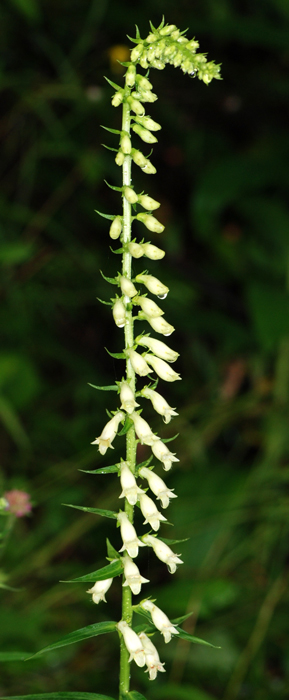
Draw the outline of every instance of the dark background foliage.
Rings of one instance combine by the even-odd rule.
[[[180,496],[169,508],[176,538],[191,537],[180,549],[186,562],[172,578],[152,555],[141,553],[143,571],[152,581],[145,593],[156,596],[171,618],[193,610],[184,628],[222,647],[218,650],[175,641],[165,647],[157,640],[168,673],[150,685],[142,670],[133,668],[134,686],[153,700],[218,700],[287,698],[289,690],[288,623],[288,417],[289,385],[288,206],[289,6],[287,0],[240,1],[236,0],[166,0],[137,2],[105,0],[2,0],[0,11],[1,158],[0,223],[1,303],[0,400],[1,492],[20,487],[32,494],[33,516],[18,520],[3,559],[3,568],[17,592],[1,590],[0,650],[33,652],[73,630],[98,621],[120,618],[120,587],[116,581],[108,594],[108,606],[93,607],[83,585],[58,583],[105,565],[105,536],[119,546],[119,536],[111,522],[64,508],[62,502],[117,509],[118,505],[114,476],[91,477],[79,471],[111,463],[120,456],[120,438],[114,452],[103,459],[90,443],[99,434],[106,419],[105,408],[116,409],[115,395],[95,392],[87,383],[104,384],[121,378],[123,362],[114,360],[103,350],[122,351],[122,341],[108,310],[95,297],[108,300],[113,293],[99,273],[115,275],[120,259],[109,251],[108,223],[96,216],[95,209],[119,214],[119,201],[102,180],[120,185],[120,171],[102,142],[114,147],[114,137],[100,129],[100,124],[119,129],[120,111],[110,106],[111,90],[102,75],[119,82],[123,72],[117,60],[126,60],[135,23],[145,37],[149,19],[159,25],[163,11],[168,22],[190,30],[210,59],[222,64],[222,81],[207,86],[170,68],[151,76],[159,99],[150,109],[151,116],[164,126],[152,157],[159,175],[146,179],[135,171],[136,185],[161,201],[160,218],[167,228],[160,237],[151,235],[151,240],[167,250],[162,264],[147,264],[172,290],[165,303],[166,317],[177,327],[171,344],[182,353],[177,366],[185,380],[165,389],[168,400],[181,414],[166,428],[151,413],[152,426],[168,437],[179,431],[176,447],[180,461],[167,480]],[[45,655],[36,661],[2,664],[1,694],[83,690],[116,694],[118,667],[117,639],[109,635]]]

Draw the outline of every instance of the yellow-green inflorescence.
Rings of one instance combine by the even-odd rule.
[[[123,88],[114,85],[116,91],[112,98],[112,106],[122,106],[122,122],[117,153],[115,159],[117,165],[122,167],[122,186],[116,189],[121,191],[123,208],[122,214],[106,217],[112,219],[109,231],[110,238],[121,242],[122,270],[112,282],[120,288],[112,303],[112,315],[117,326],[124,329],[123,357],[126,361],[126,375],[117,385],[121,403],[93,444],[97,444],[102,455],[110,448],[122,424],[126,435],[126,456],[117,466],[120,483],[120,498],[124,498],[124,508],[116,514],[122,542],[119,555],[123,568],[123,596],[122,619],[117,625],[121,647],[120,698],[125,697],[129,689],[129,663],[132,659],[140,666],[146,666],[151,680],[155,679],[158,671],[164,671],[156,649],[145,633],[136,633],[132,626],[133,609],[131,596],[140,594],[142,586],[148,582],[135,563],[140,547],[151,547],[158,559],[167,565],[169,572],[173,574],[182,562],[180,555],[173,552],[169,545],[155,534],[166,519],[158,509],[155,498],[163,509],[168,507],[171,499],[177,497],[161,477],[155,473],[153,459],[167,471],[180,460],[153,431],[141,414],[141,402],[146,398],[167,424],[177,413],[156,389],[157,381],[173,382],[181,378],[171,365],[178,359],[178,353],[169,347],[165,341],[154,337],[152,333],[162,337],[170,336],[175,328],[164,319],[164,311],[147,293],[153,294],[157,299],[165,299],[169,290],[165,284],[145,271],[132,278],[132,258],[146,257],[151,260],[160,260],[165,254],[163,250],[149,241],[132,238],[132,227],[134,220],[141,222],[147,230],[155,234],[163,233],[164,227],[154,214],[161,204],[150,195],[136,192],[131,182],[131,167],[135,164],[146,174],[154,174],[156,170],[149,157],[143,154],[141,145],[132,142],[131,137],[151,146],[157,141],[156,134],[162,127],[146,113],[145,106],[157,100],[149,75],[149,68],[162,70],[167,63],[179,68],[184,72],[209,84],[213,78],[220,78],[220,68],[213,62],[208,62],[204,54],[196,53],[199,45],[195,39],[190,40],[174,25],[165,25],[163,21],[157,29],[151,25],[151,32],[142,41],[138,31],[131,54],[131,61],[126,63],[125,84]],[[139,612],[146,616],[151,628],[162,632],[166,643],[180,632],[151,600],[146,599],[137,606]],[[141,536],[137,532],[133,523],[134,505],[139,506],[145,524],[149,524],[153,531]],[[90,591],[95,603],[104,600],[113,578],[96,583]],[[136,464],[136,442],[149,446],[152,456],[146,463]],[[134,322],[139,319],[146,321],[149,325],[144,333],[134,335]],[[148,377],[149,382],[136,391],[136,380]],[[138,73],[139,66],[146,71],[145,75]]]

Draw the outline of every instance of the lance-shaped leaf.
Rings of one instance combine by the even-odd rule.
[[[109,560],[120,558],[120,555],[111,544],[108,538],[106,538],[107,552],[107,556]]]
[[[124,89],[120,86],[119,86],[113,82],[105,76],[104,75],[105,80],[116,90],[118,91]],[[104,126],[103,128],[105,128]]]
[[[86,692],[63,692],[58,692],[34,694],[20,696],[8,696],[2,697],[2,700],[115,700],[109,696],[105,695]]]
[[[120,150],[112,147],[107,146],[106,144],[102,143],[101,145],[108,150],[115,152],[119,152],[117,151]]]
[[[112,621],[105,621],[107,622],[96,623],[83,628],[77,630],[67,635],[60,640],[48,646],[37,652],[30,658],[34,658],[43,654],[50,651],[76,643],[92,637],[99,636],[99,635],[116,631],[116,622]]]
[[[179,637],[190,642],[198,644],[212,647],[216,649],[220,649],[221,647],[208,642],[192,635],[188,633],[181,629],[181,628],[177,627],[179,633]]]
[[[115,359],[126,359],[126,355],[123,353],[114,353],[110,352],[106,347],[105,349],[109,355]]]
[[[84,473],[96,475],[98,474],[117,473],[118,473],[119,469],[118,469],[117,465],[111,465],[113,466],[102,467],[98,469],[94,470],[82,470],[80,469],[79,471]]]
[[[168,539],[161,537],[157,537],[166,544],[170,546],[171,545],[182,543],[188,541],[189,541],[190,538],[180,539],[181,540]]]
[[[104,218],[111,220],[115,219],[115,216],[117,215],[113,215],[105,214],[97,210],[94,210],[97,214]]]
[[[66,503],[62,504],[62,505],[76,509],[89,513],[90,513],[103,516],[110,518],[116,519],[117,515],[117,513],[113,511],[103,509],[88,507],[84,507],[71,504],[64,504]]]
[[[107,391],[117,391],[118,389],[119,388],[115,385],[100,386],[91,384],[92,383],[88,383],[89,386],[98,390]]]
[[[117,561],[115,561],[106,566],[91,573],[71,580],[62,581],[62,582],[69,583],[95,582],[105,580],[109,578],[113,578],[123,573],[123,565],[120,559]]]
[[[100,127],[106,130],[111,133],[116,134],[121,134],[121,131],[116,129],[110,128],[103,125],[99,125],[102,126]],[[118,88],[116,85],[116,89],[120,89],[122,88]],[[108,80],[107,77],[106,80]]]
[[[175,625],[179,625],[181,624],[193,614],[193,612],[188,613],[180,617],[174,619],[172,622]]]
[[[104,179],[105,184],[111,189],[118,192],[122,192],[123,187],[113,186],[105,180]]]
[[[118,285],[118,279],[109,277],[106,277],[102,271],[100,269],[100,273],[105,281],[111,284]]]

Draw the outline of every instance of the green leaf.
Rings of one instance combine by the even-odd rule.
[[[11,591],[12,592],[18,592],[24,589],[12,587],[7,584],[0,582],[0,588]]]
[[[115,577],[123,573],[123,566],[120,560],[110,563],[110,564],[89,574],[70,580],[62,581],[60,582],[67,583],[72,583],[93,582],[100,581]]]
[[[44,693],[20,696],[6,696],[1,699],[4,700],[66,700],[115,700],[109,696],[98,694],[86,692],[59,692]]]
[[[122,133],[120,130],[113,129],[105,126],[104,125],[100,125],[101,127],[102,128],[106,130],[111,133],[115,134],[119,134],[118,135]]]
[[[162,438],[162,442],[167,443],[172,441],[176,439],[179,435],[179,433],[175,434],[173,437],[167,438]]]
[[[98,390],[109,391],[117,391],[118,389],[117,385],[112,385],[102,386],[94,385],[90,383],[87,384],[90,386]]]
[[[111,544],[108,538],[106,539],[107,551],[107,555],[109,559],[121,558],[119,554]]]
[[[127,696],[128,700],[146,700],[146,699],[143,695],[136,691],[132,691],[127,694]]]
[[[13,651],[15,652],[0,652],[0,662],[19,661],[24,661],[29,658],[29,653],[27,652],[17,652]]]
[[[109,302],[104,300],[103,300],[98,297],[96,297],[98,301],[104,305],[111,306],[112,306],[112,304],[110,300]]]
[[[193,612],[191,612],[189,613],[184,615],[178,618],[176,618],[173,620],[172,621],[174,625],[179,625],[181,624],[193,614]]]
[[[113,466],[102,467],[98,469],[94,470],[84,470],[80,469],[79,471],[84,473],[97,475],[98,474],[117,473],[118,473],[119,469],[118,469],[117,465],[111,465]]]
[[[119,285],[119,283],[118,279],[113,278],[109,277],[106,277],[102,271],[101,269],[100,272],[100,273],[104,280],[110,283],[115,285]]]
[[[168,539],[160,537],[157,539],[159,539],[164,542],[164,543],[168,545],[172,545],[182,543],[187,541],[191,538],[179,539],[181,540]]]
[[[33,656],[28,658],[33,658],[49,651],[75,643],[82,641],[89,638],[101,635],[107,633],[116,631],[116,622],[112,621],[105,621],[107,622],[96,623],[83,628],[77,630],[67,635],[60,640],[48,646],[37,652]]]
[[[126,359],[126,357],[124,353],[111,353],[106,347],[105,349],[110,356],[116,359]]]
[[[111,189],[118,192],[122,192],[122,187],[114,186],[110,185],[110,183],[109,183],[105,180],[104,179],[105,184]]]
[[[120,86],[119,86],[113,82],[105,76],[104,75],[105,80],[116,90],[118,91],[122,91],[124,89]],[[105,128],[104,126],[103,128]],[[118,133],[120,133],[119,131]]]
[[[71,504],[67,504],[63,503],[62,505],[76,509],[89,513],[90,513],[103,516],[110,518],[116,519],[117,515],[114,511],[107,510],[103,509],[88,507],[83,507]]]
[[[177,627],[177,628],[179,632],[179,637],[190,642],[198,644],[212,647],[216,649],[220,649],[222,647],[214,645],[213,644],[201,639],[189,634],[183,630],[179,627]]]
[[[117,151],[120,150],[112,147],[107,146],[106,144],[102,143],[101,145],[108,150],[115,152],[119,152]]]
[[[94,210],[97,214],[104,218],[111,220],[113,220],[114,219],[116,215],[111,215],[105,214],[97,210]]]

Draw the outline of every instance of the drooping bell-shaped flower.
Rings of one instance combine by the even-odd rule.
[[[109,234],[112,239],[114,240],[118,239],[120,235],[122,230],[123,220],[121,216],[116,216],[113,220],[109,230]]]
[[[146,243],[142,243],[141,246],[145,256],[149,258],[149,259],[156,260],[162,259],[165,255],[165,251],[164,251],[158,247],[148,242]]]
[[[121,299],[117,299],[114,304],[112,310],[113,317],[116,325],[120,328],[124,327],[125,323],[126,315],[126,309]]]
[[[97,444],[99,447],[99,451],[103,456],[109,447],[113,449],[112,442],[116,436],[119,424],[125,417],[125,413],[118,411],[113,417],[105,426],[100,436],[97,438],[90,444]]]
[[[148,423],[138,414],[134,412],[130,416],[134,423],[136,433],[142,445],[143,444],[150,445],[150,446],[154,444],[154,442],[159,440],[158,436],[153,433]]]
[[[166,445],[160,440],[158,440],[151,445],[153,453],[159,460],[163,462],[163,466],[166,471],[170,470],[173,462],[179,462],[179,459],[175,457],[175,453],[171,453]]]
[[[126,185],[123,189],[123,192],[124,196],[126,199],[130,204],[134,204],[138,202],[138,196],[136,192],[131,187],[127,186]]]
[[[165,673],[164,664],[160,662],[158,651],[147,635],[143,631],[138,635],[141,641],[144,649],[147,668],[147,672],[149,672],[149,680],[155,680],[158,671]]]
[[[147,347],[156,355],[160,358],[168,362],[175,362],[180,354],[173,350],[162,341],[148,336],[139,336],[135,339],[137,343],[145,347]]]
[[[140,572],[137,566],[127,554],[123,557],[125,581],[123,584],[124,587],[129,586],[131,590],[134,595],[138,595],[140,592],[142,583],[150,582],[149,580],[141,576]]]
[[[101,601],[107,602],[105,596],[106,593],[110,587],[113,581],[113,577],[108,579],[100,581],[97,581],[92,588],[87,591],[87,593],[92,594],[92,598],[93,602],[97,604]]]
[[[121,536],[123,541],[123,546],[119,551],[121,552],[126,550],[131,558],[136,558],[138,555],[138,550],[139,546],[144,546],[144,544],[138,539],[136,531],[134,527],[130,522],[126,513],[121,511],[117,514],[117,519],[120,525],[121,532]]]
[[[145,361],[152,366],[154,370],[162,380],[166,381],[171,382],[181,379],[179,373],[175,372],[170,365],[160,358],[148,353],[147,352],[144,356]]]
[[[131,241],[128,245],[128,250],[132,257],[136,258],[136,259],[141,257],[145,254],[144,253],[142,246],[134,241]]]
[[[135,282],[144,284],[151,293],[163,298],[168,294],[169,288],[154,276],[146,274],[140,274],[135,278]]]
[[[149,523],[154,531],[159,530],[160,525],[160,521],[165,521],[167,520],[157,509],[155,504],[153,500],[143,492],[139,496],[139,500],[140,506],[142,513],[145,518],[144,525]]]
[[[141,602],[141,607],[146,611],[150,612],[153,622],[156,628],[163,634],[165,643],[168,643],[171,639],[172,635],[177,635],[180,633],[176,628],[171,622],[165,613],[153,603],[149,600]]]
[[[139,195],[138,200],[139,204],[144,208],[147,210],[151,211],[155,210],[160,207],[160,202],[147,195]]]
[[[153,390],[148,387],[144,387],[141,392],[143,396],[151,400],[151,402],[156,412],[163,416],[163,419],[166,424],[168,424],[173,416],[177,416],[179,414],[173,410],[169,405],[165,399],[157,392]]]
[[[146,319],[152,328],[157,332],[165,336],[169,336],[170,335],[174,332],[175,328],[170,324],[162,317],[160,316],[155,318],[148,315],[146,315]]]
[[[157,500],[160,500],[163,508],[167,508],[169,505],[170,499],[177,498],[177,495],[173,493],[173,491],[168,488],[163,480],[156,474],[151,470],[146,467],[142,467],[139,471],[139,475],[147,480],[150,488],[157,498]]]
[[[126,648],[130,654],[129,662],[133,659],[139,667],[143,667],[145,664],[145,655],[142,643],[137,634],[129,626],[125,621],[121,620],[117,625],[117,629],[120,631],[123,636]]]
[[[137,296],[136,302],[141,308],[144,313],[152,318],[157,318],[163,315],[165,313],[164,312],[154,301],[147,297],[143,296],[139,296],[138,298]]]
[[[138,407],[139,405],[135,400],[134,393],[128,383],[122,380],[121,384],[120,395],[121,405],[121,409],[126,411],[129,415],[133,412],[135,407]]]
[[[171,574],[175,573],[178,564],[184,563],[168,546],[161,540],[149,534],[143,536],[143,542],[147,545],[152,547],[157,557],[163,562],[167,564],[168,569]]]
[[[138,486],[136,480],[129,467],[127,462],[124,461],[120,463],[120,480],[122,488],[122,492],[119,498],[125,497],[131,505],[135,505],[138,499],[138,495],[142,493],[142,490]]]
[[[149,366],[142,356],[133,349],[129,348],[124,351],[129,358],[133,369],[136,373],[137,374],[141,376],[145,376],[151,372],[151,370]]]
[[[144,213],[140,213],[138,214],[137,214],[136,218],[140,221],[151,231],[155,233],[160,233],[165,229],[164,225],[159,222],[155,217],[149,214]],[[144,170],[146,166],[142,169]]]
[[[123,295],[127,296],[130,298],[134,297],[137,293],[137,291],[132,281],[126,277],[120,275],[119,280],[119,281],[121,289]]]

